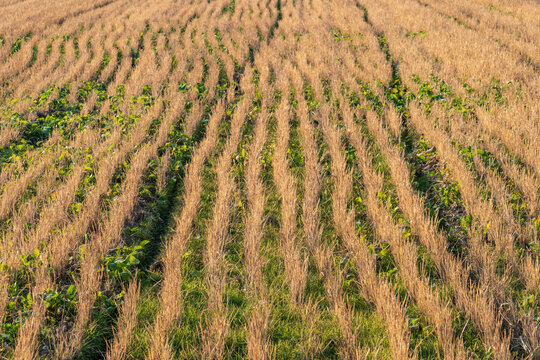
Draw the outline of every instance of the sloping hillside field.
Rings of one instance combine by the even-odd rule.
[[[150,359],[451,359],[540,359],[540,5],[536,0],[86,0],[0,0],[0,359]]]

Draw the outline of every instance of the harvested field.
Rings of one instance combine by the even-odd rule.
[[[527,359],[540,359],[540,6],[536,0],[267,0],[150,1],[105,0],[73,1],[0,0],[0,359],[256,359]]]

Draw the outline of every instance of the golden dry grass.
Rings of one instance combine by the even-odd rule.
[[[253,359],[535,359],[539,357],[540,127],[539,69],[540,7],[536,1],[361,0],[179,1],[117,0],[65,1],[5,0],[0,5],[0,357],[18,359],[196,359],[248,358]]]

